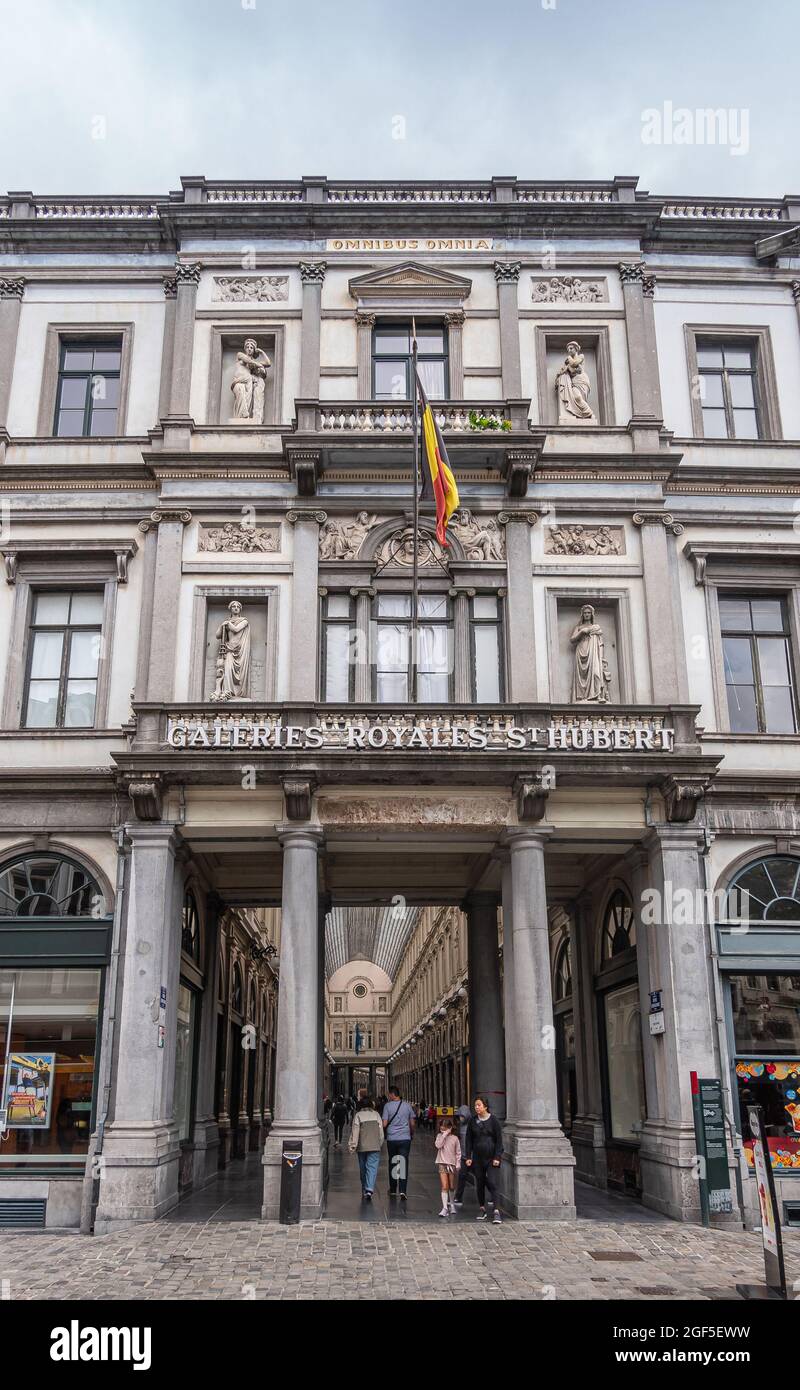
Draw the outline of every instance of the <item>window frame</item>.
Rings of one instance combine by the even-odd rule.
[[[52,322],[47,325],[37,425],[37,437],[73,444],[76,439],[107,446],[109,440],[126,437],[134,330],[133,322],[100,322],[93,324],[79,321],[74,323],[64,322]],[[59,374],[62,340],[98,343],[112,339],[121,340],[119,405],[117,411],[116,433],[112,435],[59,436],[56,432],[56,410],[59,397]],[[156,412],[157,400],[152,406]]]
[[[444,701],[423,702],[418,699],[413,676],[411,643],[409,646],[409,659],[407,670],[409,697],[405,701],[383,702],[378,698],[378,668],[377,661],[379,625],[390,625],[398,621],[398,616],[379,618],[379,606],[381,598],[394,595],[411,599],[411,594],[406,584],[401,586],[389,585],[378,588],[371,599],[369,652],[370,660],[370,686],[372,703],[388,708],[395,702],[401,707],[425,704],[434,709],[437,705],[453,703],[455,697],[455,675],[456,661],[455,644],[457,637],[455,617],[455,605],[449,591],[449,585],[440,585],[420,588],[420,597],[435,596],[443,598],[447,606],[447,618],[445,623],[436,622],[435,626],[446,626],[450,635],[448,640],[454,659],[448,673],[448,695]],[[408,617],[399,619],[411,630],[411,613],[409,609]],[[420,628],[425,625],[420,617],[417,624]]]
[[[780,597],[785,600],[788,625],[789,654],[795,693],[795,714],[800,730],[800,701],[797,690],[797,674],[800,669],[800,588],[793,567],[787,566],[785,561],[771,562],[766,547],[763,555],[738,556],[727,551],[719,556],[710,552],[704,560],[702,581],[705,591],[717,733],[736,740],[757,739],[790,739],[800,737],[800,732],[786,734],[734,731],[731,727],[728,705],[719,599],[745,593],[750,597]]]
[[[349,633],[358,633],[357,620],[357,601],[348,588],[327,589],[320,595],[319,638],[319,698],[321,703],[342,703],[328,700],[326,687],[327,682],[328,632],[330,625],[347,626]],[[333,599],[347,598],[349,606],[348,618],[332,618],[327,616],[328,604]],[[352,660],[348,662],[348,691],[347,702],[351,703],[355,701],[356,661]]]
[[[80,585],[74,588],[46,587],[38,586],[32,590],[25,640],[25,672],[23,681],[20,728],[30,732],[50,731],[67,729],[86,730],[97,727],[97,711],[100,681],[100,666],[103,648],[103,620],[106,614],[102,610],[99,624],[73,624],[68,620],[66,624],[36,624],[34,620],[38,596],[45,594],[68,594],[71,608],[73,595],[79,593],[99,595],[105,610],[103,586]],[[55,723],[51,725],[27,724],[27,717],[35,636],[40,631],[62,632],[66,639],[62,644],[56,717]],[[64,721],[69,676],[68,669],[72,646],[72,634],[76,632],[97,632],[100,642],[95,683],[93,718],[91,723],[80,725],[67,725]]]
[[[412,320],[384,318],[380,317],[372,327],[370,347],[370,386],[373,400],[389,403],[393,401],[406,402],[413,400],[413,384],[411,380],[412,354],[409,346],[409,354],[378,354],[376,350],[377,339],[383,333],[407,331],[411,342]],[[426,353],[418,351],[417,362],[443,362],[444,395],[431,397],[432,400],[451,401],[449,337],[448,326],[444,319],[417,320],[417,329],[434,328],[441,332],[443,345],[441,353]],[[406,376],[406,393],[405,397],[378,396],[376,389],[376,365],[379,360],[404,361]]]
[[[117,381],[121,388],[123,343],[122,336],[96,339],[71,339],[66,333],[59,337],[59,358],[53,424],[53,436],[59,438],[115,438],[117,433],[95,434],[91,428],[95,405],[91,385],[97,376]],[[83,427],[80,434],[69,433],[61,434],[59,427],[59,418],[62,410],[73,408],[62,406],[63,387],[66,381],[86,380],[88,384],[83,409]],[[105,346],[109,350],[119,351],[119,365],[116,371],[94,372],[67,368],[64,364],[66,353],[74,349],[80,350],[82,344],[85,351],[97,352]],[[119,424],[119,397],[115,412],[115,425]]]
[[[732,444],[745,447],[782,439],[779,404],[770,329],[763,325],[696,324],[688,323],[684,328],[693,439],[725,447]],[[759,433],[757,439],[715,438],[705,436],[701,401],[694,386],[702,374],[698,367],[697,350],[698,340],[717,341],[721,347],[726,343],[735,344],[736,340],[752,343],[754,350],[755,401]]]
[[[504,703],[506,699],[507,682],[506,675],[505,606],[504,596],[493,589],[474,589],[468,593],[468,653],[471,702],[475,704],[488,702],[477,700],[477,659],[475,633],[476,627],[494,627],[497,633],[498,681],[498,694],[497,703]],[[492,597],[497,605],[497,616],[493,619],[475,617],[475,599]]]
[[[791,736],[797,735],[800,730],[800,713],[798,704],[789,597],[786,593],[768,594],[759,595],[765,599],[771,597],[780,603],[783,616],[782,630],[760,633],[752,627],[749,631],[728,629],[723,628],[721,612],[719,616],[720,640],[726,705],[729,725],[731,724],[729,691],[731,687],[725,676],[725,638],[730,637],[745,638],[749,640],[757,721],[759,726],[756,730],[730,730],[739,734],[757,737],[764,734]],[[783,637],[786,649],[791,702],[795,728],[789,731],[774,731],[766,728],[760,656],[758,646],[758,636]],[[757,595],[731,589],[723,595],[724,599],[737,599],[751,603]],[[719,595],[717,595],[717,605],[719,613]]]

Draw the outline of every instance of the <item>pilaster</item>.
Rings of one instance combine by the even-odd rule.
[[[300,398],[307,400],[319,399],[320,391],[321,296],[326,270],[326,262],[300,262],[302,286],[301,355],[300,374]]]
[[[15,361],[20,317],[26,280],[20,276],[0,278],[0,463],[3,459],[8,441],[8,414]]]
[[[504,399],[517,399],[522,396],[518,296],[518,284],[521,267],[521,261],[506,262],[496,261],[493,266],[497,285],[500,328],[502,379]]]
[[[530,527],[538,521],[538,514],[530,511],[503,511],[498,514],[498,520],[506,529],[506,556],[508,583],[507,608],[507,648],[509,655],[509,700],[518,703],[537,702],[533,576]]]
[[[294,527],[291,608],[291,633],[289,687],[289,700],[316,700],[318,690],[319,598],[319,531],[328,514],[319,510],[294,510],[287,513],[287,519]]]
[[[618,265],[624,303],[632,410],[630,427],[635,449],[653,451],[659,448],[659,432],[663,422],[655,329],[652,300],[655,289],[655,277],[649,273],[643,262],[624,262]]]

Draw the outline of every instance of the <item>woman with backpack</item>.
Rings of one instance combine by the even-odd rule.
[[[349,1152],[356,1152],[359,1164],[363,1198],[368,1201],[372,1200],[380,1159],[380,1153],[384,1140],[384,1128],[373,1099],[367,1096],[354,1116],[349,1143]]]
[[[465,1167],[474,1174],[479,1206],[478,1221],[486,1221],[485,1189],[488,1188],[494,1209],[493,1224],[501,1224],[501,1217],[497,1199],[496,1173],[501,1163],[503,1147],[502,1128],[495,1116],[490,1113],[488,1099],[484,1096],[476,1096],[473,1107],[474,1112],[466,1127],[465,1138]]]

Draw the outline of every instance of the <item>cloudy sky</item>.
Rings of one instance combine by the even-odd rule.
[[[319,174],[342,178],[486,177],[496,173],[548,179],[602,178],[638,173],[641,187],[655,192],[775,196],[800,192],[800,85],[797,80],[797,0],[510,0],[163,0],[0,0],[0,44],[6,56],[0,86],[0,188],[48,193],[162,193],[179,186],[179,175],[267,179]],[[709,108],[725,114],[709,131],[701,113]]]

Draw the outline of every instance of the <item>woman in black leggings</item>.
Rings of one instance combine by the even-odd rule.
[[[501,1217],[497,1198],[496,1177],[501,1162],[503,1146],[501,1124],[489,1111],[488,1100],[483,1096],[477,1096],[474,1102],[474,1112],[467,1124],[465,1136],[465,1167],[474,1174],[479,1206],[478,1221],[486,1220],[485,1193],[488,1188],[493,1207],[493,1224],[501,1224]]]

